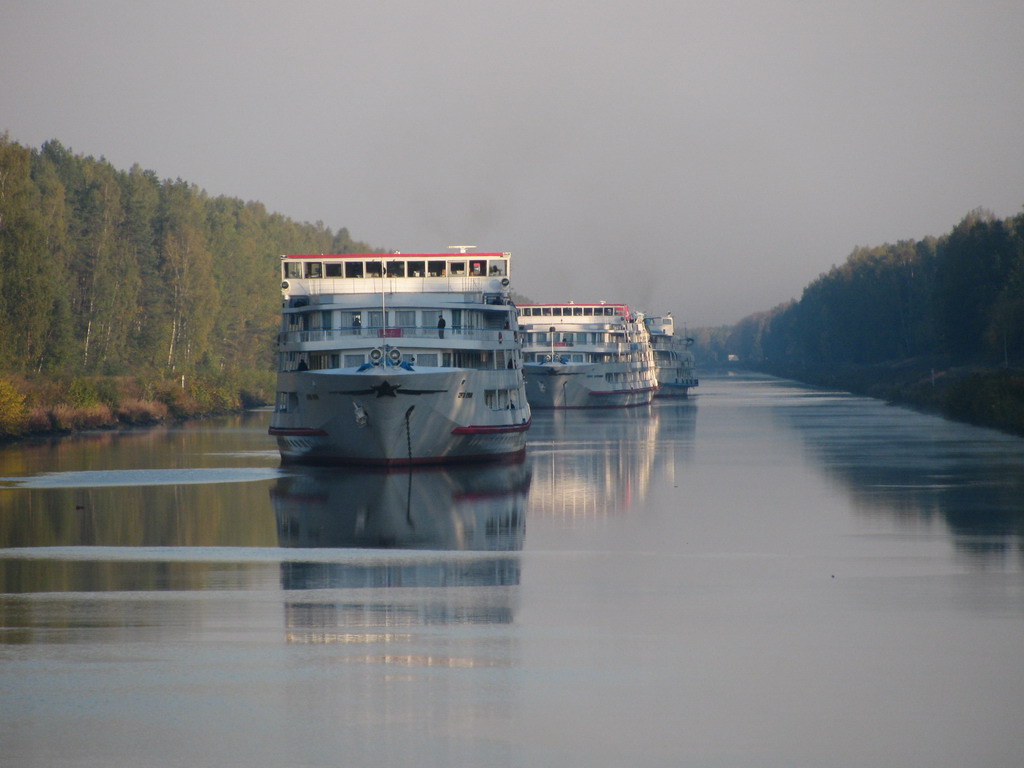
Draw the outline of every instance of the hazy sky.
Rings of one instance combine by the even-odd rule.
[[[211,193],[257,201],[296,220],[319,221],[378,247],[406,251],[441,251],[458,242],[514,253],[514,288],[536,300],[623,301],[697,325],[727,323],[795,296],[818,274],[843,261],[853,247],[945,233],[971,209],[984,206],[1000,217],[1016,215],[1024,204],[1024,3],[1019,0],[585,0],[332,0],[325,2],[82,0],[5,0],[0,8],[0,131],[33,148],[54,137],[77,153],[105,157],[120,169],[137,163],[163,177],[182,177]]]

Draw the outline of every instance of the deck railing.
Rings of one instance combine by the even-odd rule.
[[[358,328],[296,330],[279,333],[278,340],[280,344],[341,341],[349,343],[364,340],[372,345],[386,340],[390,343],[398,339],[444,339],[491,342],[510,347],[518,342],[519,334],[513,330],[467,329],[456,327],[447,327],[442,330],[435,327],[413,326],[365,326]]]

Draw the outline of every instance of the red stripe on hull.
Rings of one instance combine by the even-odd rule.
[[[532,419],[526,423],[515,425],[485,426],[470,426],[458,427],[452,430],[451,434],[459,435],[474,434],[493,434],[512,433],[526,431],[532,425]]]
[[[596,391],[589,392],[589,395],[594,396],[628,395],[655,391],[658,387],[649,387],[640,389],[624,390]]]

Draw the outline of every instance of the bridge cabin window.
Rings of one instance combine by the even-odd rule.
[[[355,260],[340,259],[329,261],[307,261],[292,259],[283,261],[282,277],[289,280],[331,278],[376,278],[384,276],[393,278],[410,277],[444,277],[448,276],[503,277],[508,274],[508,259],[441,260],[397,259],[383,261],[379,259]],[[551,308],[547,307],[543,314],[551,314]],[[535,308],[533,314],[541,314],[540,308]],[[532,314],[528,311],[523,314]]]

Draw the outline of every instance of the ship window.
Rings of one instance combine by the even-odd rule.
[[[382,262],[378,261],[371,261],[365,263],[366,276],[371,277],[381,277]]]
[[[333,277],[342,277],[342,264],[337,262],[332,263],[327,263],[324,265],[325,269],[325,276],[330,278]]]
[[[463,261],[451,261],[450,264],[451,273],[454,275],[465,275],[466,263]]]
[[[361,262],[345,262],[345,277],[350,278],[360,278],[364,276],[363,263]]]
[[[344,367],[357,367],[363,364],[365,361],[364,355],[360,354],[344,354]]]
[[[437,353],[419,353],[416,358],[418,366],[427,367],[436,367],[438,363],[438,357]]]
[[[446,272],[445,261],[430,261],[427,265],[429,276],[445,276]]]
[[[322,278],[322,263],[318,262],[307,262],[305,265],[306,278]]]
[[[552,313],[552,308],[550,307],[543,307],[542,310],[542,315],[545,316],[550,316]]]
[[[332,326],[332,311],[321,311],[321,323],[320,327],[326,330],[330,330]]]
[[[403,328],[416,328],[416,310],[398,310],[396,313],[396,325]]]
[[[284,276],[288,279],[300,279],[302,276],[302,264],[299,262],[290,261],[285,263],[285,269]]]
[[[585,307],[583,312],[584,316],[593,316],[595,310],[591,307]]]
[[[489,275],[503,276],[507,274],[506,260],[493,260],[489,262]]]
[[[484,390],[484,397],[485,405],[493,410],[508,410],[510,401],[510,390]]]
[[[387,264],[387,275],[391,277],[405,277],[405,261],[389,261]]]
[[[408,275],[414,277],[421,277],[425,275],[425,261],[410,261],[408,264]]]
[[[574,307],[573,310],[573,315],[576,316],[582,316],[583,314],[583,308],[581,307]]]
[[[369,326],[372,328],[381,328],[384,324],[383,311],[368,311],[369,319]]]
[[[470,271],[471,275],[476,276],[483,275],[485,270],[486,262],[482,261],[470,261]]]

